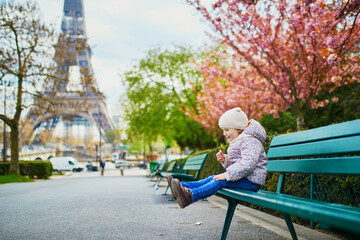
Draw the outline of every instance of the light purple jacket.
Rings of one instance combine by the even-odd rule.
[[[231,142],[227,150],[227,154],[225,154],[225,162],[221,164],[226,168],[225,176],[228,181],[236,181],[241,179],[245,177],[250,181],[257,184],[264,186],[267,172],[267,157],[264,149],[262,144],[266,141],[266,134],[265,130],[257,120],[250,119],[250,125],[244,129],[244,131],[235,139]]]

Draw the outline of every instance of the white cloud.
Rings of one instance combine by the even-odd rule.
[[[88,14],[92,15],[96,14],[100,17],[104,16],[113,18],[114,17],[121,15],[130,15],[140,6],[143,1],[139,0],[130,0],[132,1],[124,0],[117,1],[111,0],[92,0],[88,1],[85,1],[85,18]]]
[[[87,20],[86,24],[87,38],[88,36],[90,42],[94,40],[105,39],[113,38],[116,33],[115,31],[114,33],[114,26],[110,25],[107,23],[96,20],[98,19],[90,18],[91,19]]]
[[[191,33],[195,33],[204,30],[204,26],[199,22],[193,21],[199,18],[193,14],[189,6],[176,4],[174,3],[168,5],[160,6],[151,9],[147,9],[147,10],[142,17],[147,21],[149,21],[156,26],[160,26],[175,30],[176,31],[180,31],[186,33],[186,34]]]

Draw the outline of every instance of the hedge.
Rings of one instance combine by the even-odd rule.
[[[21,161],[19,162],[20,168],[20,175],[27,176],[31,178],[46,179],[47,179],[52,175],[53,169],[52,165],[50,161]],[[7,175],[9,174],[10,162],[1,162],[0,165],[0,175]]]

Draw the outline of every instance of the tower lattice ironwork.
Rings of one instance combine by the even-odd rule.
[[[60,119],[75,119],[80,117],[85,119],[97,127],[102,136],[106,131],[116,128],[108,112],[104,95],[97,89],[92,67],[91,62],[91,49],[88,44],[85,25],[84,8],[83,0],[65,0],[64,4],[61,28],[61,32],[55,47],[56,51],[54,59],[57,64],[57,77],[53,84],[41,94],[52,99],[53,105],[50,111],[41,111],[36,107],[30,110],[28,116],[30,118],[35,130],[39,128],[44,128],[47,130],[53,130],[56,126]],[[79,70],[80,80],[76,87],[76,91],[70,89],[70,69],[74,67]],[[35,105],[39,106],[43,104],[43,100],[35,100]]]
[[[69,80],[69,73],[70,67],[75,66],[79,67],[80,70],[82,87],[85,91],[90,91],[93,86],[92,78],[93,74],[91,62],[91,49],[87,42],[87,39],[85,23],[83,0],[64,0],[64,6],[61,27],[61,31],[56,48],[55,61],[57,62],[59,79],[55,83],[55,88],[59,91],[66,91]]]

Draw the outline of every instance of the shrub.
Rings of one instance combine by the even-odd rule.
[[[20,175],[25,176],[32,178],[44,179],[48,179],[52,174],[53,168],[51,162],[47,161],[21,161],[19,162],[20,168]],[[4,162],[0,163],[0,175],[7,175],[9,174],[10,162]]]
[[[8,175],[10,166],[10,163],[8,162],[0,162],[0,175]]]

